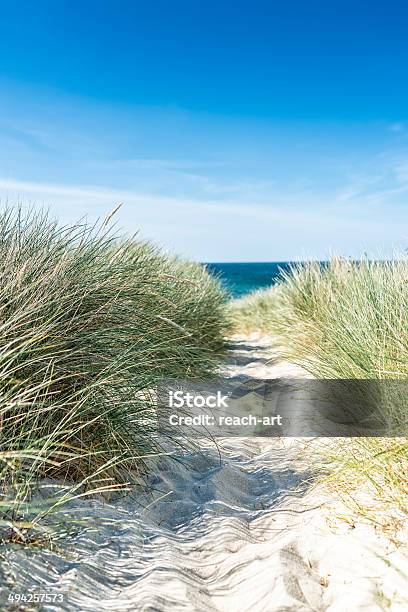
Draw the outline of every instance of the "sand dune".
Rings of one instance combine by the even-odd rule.
[[[231,438],[218,440],[218,447],[204,440],[197,451],[186,453],[178,463],[167,457],[156,459],[146,489],[111,503],[96,500],[79,502],[69,508],[82,523],[62,552],[9,550],[3,568],[10,582],[15,581],[14,591],[48,588],[66,596],[63,604],[48,605],[44,610],[64,610],[161,611],[174,610],[242,612],[287,611],[406,610],[408,599],[406,550],[391,543],[370,525],[345,523],[335,518],[342,512],[339,502],[328,493],[311,488],[307,457],[301,450],[304,441],[296,439]],[[236,338],[226,370],[227,376],[268,378],[305,376],[291,364],[275,363],[268,338],[253,337]]]

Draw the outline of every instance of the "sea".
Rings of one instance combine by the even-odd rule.
[[[222,262],[218,263],[206,263],[205,266],[209,272],[220,279],[231,298],[238,298],[248,294],[255,290],[262,289],[274,285],[280,278],[282,271],[288,271],[293,263],[291,262],[243,262],[241,263]]]

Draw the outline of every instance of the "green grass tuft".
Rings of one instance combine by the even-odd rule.
[[[0,214],[0,468],[2,480],[2,514],[5,521],[16,520],[17,512],[39,478],[51,477],[74,483],[74,491],[114,489],[132,481],[143,466],[143,456],[158,452],[155,435],[154,403],[151,391],[160,380],[168,378],[204,378],[212,375],[224,350],[224,335],[227,328],[224,313],[224,295],[219,284],[201,265],[166,256],[150,244],[117,238],[103,227],[95,228],[79,223],[71,227],[61,227],[44,213],[23,215],[20,210],[9,209]]]
[[[316,378],[343,379],[408,379],[408,263],[405,259],[386,262],[361,261],[357,263],[335,258],[325,266],[313,263],[296,266],[282,276],[281,282],[271,290],[257,293],[234,304],[229,310],[236,331],[258,330],[272,334],[278,346],[282,348],[281,357],[299,365]],[[343,494],[347,493],[359,512],[377,520],[380,512],[377,507],[368,508],[367,504],[356,502],[357,489],[364,483],[374,493],[374,497],[389,509],[388,518],[395,512],[407,514],[408,444],[406,438],[356,438],[339,442],[326,458],[331,470],[331,480]],[[405,431],[407,412],[406,401],[398,401],[397,405],[392,405],[394,422],[401,421],[401,431]],[[384,521],[388,520],[386,511]]]
[[[270,334],[274,318],[277,300],[279,300],[280,286],[276,285],[267,289],[254,291],[248,295],[228,302],[227,313],[231,323],[232,330],[237,333],[249,333],[255,331]]]

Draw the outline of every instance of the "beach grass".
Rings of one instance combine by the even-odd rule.
[[[345,379],[404,380],[408,378],[408,262],[404,259],[380,262],[364,260],[357,262],[336,258],[326,264],[310,263],[298,265],[283,274],[280,283],[272,289],[256,293],[232,304],[228,310],[236,332],[256,330],[272,334],[280,350],[281,357],[299,365],[314,377],[324,379]],[[325,455],[321,466],[330,474],[329,478],[340,494],[346,497],[360,513],[382,523],[393,522],[400,513],[406,514],[408,510],[408,442],[405,437],[390,437],[384,438],[355,438],[338,440]],[[408,409],[406,401],[399,401],[393,404],[392,420],[394,436],[405,433]],[[366,485],[374,494],[372,503],[359,500],[359,492]]]
[[[143,474],[145,457],[162,452],[157,442],[153,390],[160,381],[169,378],[205,378],[212,375],[224,350],[224,336],[227,328],[223,292],[219,283],[207,273],[203,266],[165,255],[149,243],[123,238],[108,230],[104,223],[91,227],[82,222],[63,228],[46,213],[27,213],[11,208],[0,213],[0,394],[0,420],[1,526],[21,534],[40,520],[45,511],[32,513],[29,501],[40,480],[46,478],[60,483],[65,493],[49,504],[47,511],[54,510],[68,497],[125,488]]]
[[[254,331],[265,333],[270,333],[275,314],[277,300],[279,300],[280,284],[266,289],[257,290],[243,297],[232,300],[228,303],[227,310],[227,314],[231,321],[231,326],[234,331],[245,334]]]

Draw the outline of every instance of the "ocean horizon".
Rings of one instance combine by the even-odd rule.
[[[232,298],[237,298],[242,297],[256,290],[266,288],[277,283],[282,273],[288,271],[290,267],[300,263],[291,261],[283,261],[281,262],[216,262],[204,263],[209,272],[220,279],[224,287]]]

